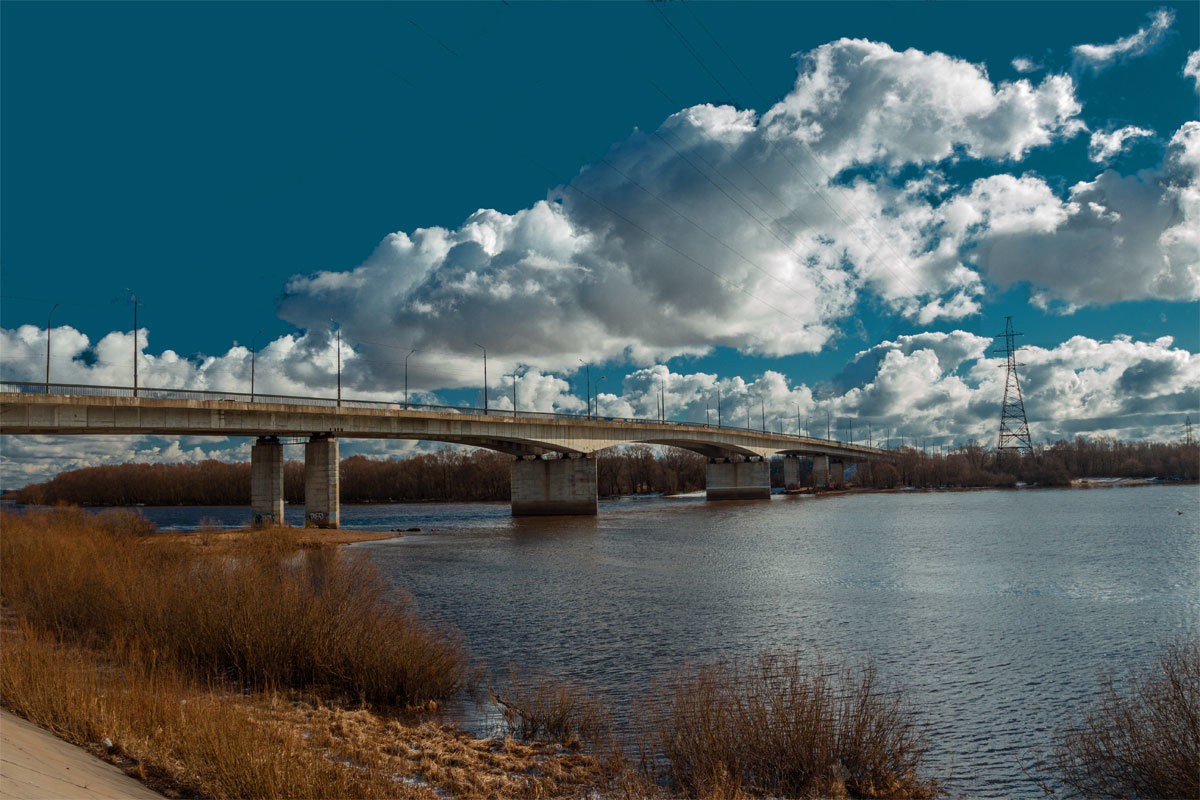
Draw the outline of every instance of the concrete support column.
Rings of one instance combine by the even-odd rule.
[[[513,516],[577,515],[596,515],[598,510],[597,489],[597,464],[593,456],[565,456],[557,459],[519,459],[511,464],[511,507]]]
[[[340,485],[338,440],[327,434],[314,434],[305,446],[305,527],[338,528],[340,524]]]
[[[706,495],[708,500],[725,500],[770,499],[770,476],[769,465],[766,460],[760,458],[755,460],[739,461],[732,461],[728,459],[710,459],[706,471]]]
[[[836,486],[843,485],[845,481],[844,474],[844,462],[829,460],[829,484]]]
[[[800,478],[800,458],[792,456],[785,456],[783,460],[783,483],[786,488],[794,488],[799,484]]]
[[[252,527],[258,528],[284,524],[284,493],[283,446],[276,437],[259,437],[251,448],[251,497]]]
[[[828,456],[814,456],[812,459],[813,466],[812,477],[812,483],[813,487],[823,487],[828,486],[830,473],[830,462]]]

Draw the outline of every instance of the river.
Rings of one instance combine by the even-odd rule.
[[[506,504],[417,504],[343,507],[343,527],[380,530],[421,527],[401,538],[355,545],[423,607],[460,628],[474,653],[496,671],[508,665],[567,676],[605,692],[621,706],[670,668],[683,662],[750,655],[762,649],[792,649],[855,661],[872,658],[885,682],[908,690],[932,744],[933,775],[946,780],[951,793],[979,797],[1041,797],[1035,766],[1049,754],[1054,730],[1098,691],[1100,674],[1153,664],[1163,644],[1185,631],[1200,631],[1200,490],[1194,485],[1158,485],[1134,488],[775,496],[768,502],[708,503],[700,496],[606,501],[595,518],[511,519]],[[245,509],[146,509],[141,511],[162,525],[186,527],[203,517],[244,524]]]

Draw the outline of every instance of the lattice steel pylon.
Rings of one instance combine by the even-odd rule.
[[[999,432],[998,451],[1017,451],[1031,454],[1033,449],[1024,407],[1022,394],[1017,373],[1017,366],[1023,366],[1016,361],[1015,337],[1023,334],[1013,332],[1012,316],[1006,316],[1006,331],[995,338],[1004,338],[1004,348],[992,351],[1006,356],[1006,379]]]

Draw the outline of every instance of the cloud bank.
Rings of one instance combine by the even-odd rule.
[[[623,361],[646,365],[723,346],[766,356],[819,352],[866,300],[923,325],[977,314],[988,288],[1027,282],[1036,303],[1061,310],[1138,299],[1192,300],[1200,295],[1200,254],[1196,246],[1194,129],[1188,124],[1173,134],[1159,167],[1128,176],[1109,171],[1062,191],[1034,173],[1013,174],[1030,151],[1070,139],[1085,130],[1073,79],[1063,74],[993,83],[982,66],[949,56],[846,38],[797,56],[798,72],[792,91],[765,112],[704,104],[681,110],[653,131],[637,131],[533,206],[510,214],[482,208],[456,229],[434,227],[390,234],[358,268],[295,276],[280,302],[280,315],[303,329],[316,329],[336,317],[384,381],[396,379],[396,358],[368,343],[381,340],[435,353],[445,368],[472,375],[483,342],[507,373],[526,365],[571,371],[580,362]],[[1091,135],[1092,157],[1106,162],[1147,129],[1130,126]],[[999,170],[964,187],[949,183],[942,169],[966,160]],[[1128,54],[1151,42],[1148,34],[1117,49]]]
[[[640,368],[596,382],[596,409],[604,416],[657,418],[660,387],[668,418],[809,433],[878,444],[888,439],[944,445],[970,442],[991,443],[995,435],[1003,384],[1003,360],[992,355],[992,339],[959,330],[900,336],[859,352],[834,379],[809,386],[770,369],[757,376],[723,376],[701,372],[678,372],[661,365]],[[1021,378],[1031,430],[1037,443],[1084,435],[1139,439],[1177,439],[1182,415],[1196,412],[1200,395],[1200,356],[1176,347],[1169,336],[1146,342],[1120,335],[1106,341],[1077,336],[1055,346],[1023,348]],[[66,468],[133,461],[164,463],[217,458],[240,461],[249,458],[249,441],[191,438],[178,442],[156,437],[30,437],[5,437],[0,473],[7,488],[47,478]],[[530,370],[516,376],[518,409],[584,414],[586,389],[563,376]],[[225,356],[182,367],[170,358],[145,361],[145,384],[163,386],[189,368],[193,375],[186,385],[214,387],[241,367],[241,354],[236,348]],[[398,455],[413,449],[415,443],[381,441],[345,442],[344,454]],[[14,332],[0,332],[0,346],[35,351],[44,346],[44,332],[27,325]],[[512,377],[494,380],[490,406],[502,410],[512,409]],[[113,365],[79,366],[73,374],[91,383]],[[37,369],[19,371],[7,366],[6,379],[40,379]],[[267,356],[264,374],[281,372],[274,352]],[[70,341],[67,329],[55,329],[54,337]],[[332,394],[332,381],[317,389],[324,396]]]
[[[357,341],[386,340],[440,352],[442,361],[467,370],[478,355],[473,342],[504,342],[494,350],[508,371],[523,363],[561,371],[579,361],[628,360],[642,365],[723,346],[770,356],[820,351],[864,298],[876,298],[895,312],[924,323],[976,313],[984,288],[979,266],[966,263],[963,252],[989,233],[984,225],[950,240],[932,230],[945,224],[943,206],[953,190],[934,172],[919,180],[895,181],[897,171],[964,159],[1017,162],[1032,150],[1082,131],[1072,79],[1063,75],[994,84],[981,66],[939,53],[897,51],[882,43],[842,39],[798,57],[797,81],[787,96],[764,113],[707,104],[681,110],[652,132],[637,131],[532,207],[511,214],[481,209],[456,229],[428,228],[390,234],[357,269],[297,276],[290,281],[280,305],[281,316],[302,328],[320,327],[332,314]]]

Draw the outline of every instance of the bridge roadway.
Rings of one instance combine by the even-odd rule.
[[[707,495],[710,500],[767,498],[770,493],[769,456],[784,455],[784,484],[799,482],[801,456],[813,458],[813,485],[840,483],[846,463],[890,457],[889,451],[832,441],[746,428],[663,421],[530,412],[518,412],[357,400],[141,388],[116,387],[0,382],[0,434],[85,435],[245,436],[257,438],[252,450],[252,514],[255,525],[283,521],[283,444],[279,437],[305,437],[305,500],[307,524],[337,528],[339,521],[338,439],[345,438],[386,438],[437,441],[491,449],[516,456],[512,466],[512,510],[514,515],[596,514],[596,451],[628,443],[670,445],[707,456]]]

